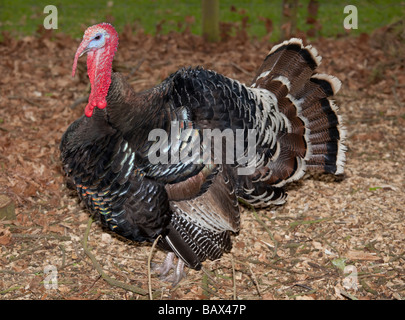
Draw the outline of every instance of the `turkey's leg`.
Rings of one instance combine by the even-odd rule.
[[[174,265],[174,259],[175,255],[173,252],[169,252],[166,257],[162,264],[153,264],[153,270],[159,274],[161,280],[171,282],[173,286],[177,285],[186,275],[185,271],[184,270],[185,263],[180,259],[178,259],[178,261],[177,265]],[[171,269],[173,269],[173,273],[169,276],[168,274]]]
[[[185,276],[186,278],[186,274],[184,270],[185,263],[180,259],[178,259],[178,261],[177,266],[176,266],[172,275],[167,277],[167,281],[173,282],[172,283],[173,287],[179,283]]]
[[[163,278],[168,274],[170,270],[175,268],[175,266],[173,262],[174,260],[175,255],[173,252],[169,252],[166,257],[162,264],[157,264],[153,263],[152,265],[152,269],[159,274],[161,278]]]

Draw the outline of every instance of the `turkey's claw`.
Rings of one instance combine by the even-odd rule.
[[[173,252],[169,252],[171,253],[168,253],[165,259],[162,264],[152,263],[151,262],[152,270],[157,273],[158,273],[161,279],[165,277],[169,272],[169,271],[175,267],[173,263],[175,255]]]
[[[173,287],[177,285],[186,275],[184,268],[185,264],[180,258],[175,266],[173,262],[175,255],[173,252],[167,253],[167,255],[163,263],[159,264],[152,263],[152,269],[159,274],[161,280],[164,281],[171,282]],[[168,274],[171,269],[173,269],[173,273],[169,275]]]

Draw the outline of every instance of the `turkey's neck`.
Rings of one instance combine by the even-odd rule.
[[[111,83],[107,98],[107,107],[105,110],[108,122],[115,128],[121,131],[124,136],[132,137],[137,140],[142,139],[141,135],[147,137],[149,133],[148,129],[154,127],[158,121],[156,112],[159,106],[155,105],[154,96],[152,93],[146,92],[136,93],[126,81],[123,75],[114,72],[111,77]]]

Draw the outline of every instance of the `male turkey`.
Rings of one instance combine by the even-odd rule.
[[[240,220],[238,199],[243,199],[257,208],[285,202],[284,184],[302,178],[306,171],[313,170],[335,174],[342,174],[345,160],[344,130],[335,105],[329,98],[340,89],[340,81],[329,75],[315,73],[321,58],[311,46],[304,47],[300,39],[292,39],[272,48],[249,86],[202,67],[181,69],[150,90],[136,93],[122,74],[112,72],[112,61],[118,45],[118,35],[111,24],[101,23],[87,29],[75,56],[72,75],[74,75],[78,58],[86,52],[91,91],[84,115],[71,124],[63,136],[60,147],[63,166],[68,178],[76,187],[80,197],[90,211],[98,214],[102,223],[114,232],[135,241],[153,241],[160,235],[159,246],[169,252],[163,264],[156,269],[165,277],[173,266],[174,255],[180,259],[170,279],[176,284],[182,277],[184,264],[198,270],[205,259],[216,259],[231,248],[231,234],[239,232]],[[194,157],[184,157],[193,151]],[[212,135],[206,140],[206,131]],[[227,139],[232,138],[230,148]]]

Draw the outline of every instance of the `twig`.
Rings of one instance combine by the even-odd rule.
[[[202,283],[203,295],[209,296],[208,285],[208,273],[206,272],[204,272],[204,274],[202,278]],[[205,271],[204,268],[203,271]]]
[[[288,297],[293,299],[299,296],[309,295],[312,294],[316,293],[317,290],[316,289],[312,289],[312,290],[301,293],[290,295],[292,296],[288,295]]]
[[[128,78],[132,77],[135,73],[138,70],[145,60],[145,58],[141,58],[138,62],[136,66],[132,68],[128,76]]]
[[[210,275],[208,270],[203,267],[202,268],[201,270],[207,275],[207,277],[213,282],[215,282],[215,279]]]
[[[6,294],[12,291],[21,289],[23,287],[21,286],[14,286],[2,291],[0,291],[0,295]]]
[[[351,300],[359,300],[356,297],[349,293],[343,290],[340,290],[340,294],[345,297]]]
[[[111,278],[104,272],[101,266],[96,259],[94,255],[93,255],[88,247],[88,237],[92,223],[94,221],[92,217],[90,217],[88,221],[87,227],[83,238],[83,247],[84,251],[88,257],[89,257],[93,264],[93,265],[104,280],[111,285],[114,286],[121,288],[125,290],[133,292],[142,295],[146,295],[149,293],[148,292],[138,287],[126,284]]]
[[[359,281],[363,289],[368,292],[374,295],[378,295],[378,292],[370,287],[365,281],[364,279],[360,278],[359,277]]]
[[[301,287],[309,291],[315,290],[314,289],[306,285],[298,283],[295,283],[292,287],[296,286]]]
[[[291,298],[295,298],[299,296],[308,295],[313,294],[317,292],[317,290],[310,287],[306,285],[298,283],[296,283],[292,285],[291,288],[295,286],[301,287],[307,290],[307,291],[289,296]]]
[[[300,225],[310,225],[318,223],[325,221],[332,220],[332,218],[320,218],[322,219],[308,220],[299,220],[292,222],[289,224],[289,228],[294,228]]]
[[[44,249],[40,246],[36,247],[35,247],[32,249],[18,255],[19,256],[13,257],[13,256],[8,259],[10,260],[8,261],[13,262],[20,259],[24,258],[28,255],[32,255],[33,253],[34,252],[40,249]]]
[[[248,203],[242,200],[239,201],[243,203],[243,204],[249,206],[252,212],[254,217],[259,224],[264,228],[269,235],[271,239],[274,243],[275,244],[273,254],[273,259],[277,254],[278,242],[274,237],[272,233],[265,223],[261,220],[256,211],[254,207]]]
[[[60,250],[61,248],[62,254],[62,260],[61,267],[59,268],[64,268],[66,264],[66,253],[65,248],[61,243],[59,246]]]
[[[233,299],[236,300],[237,300],[236,289],[236,281],[235,266],[233,256],[231,256],[232,269],[233,285]]]
[[[23,96],[9,96],[8,99],[21,99],[25,101],[30,104],[40,108],[44,108],[44,106],[29,99]]]
[[[236,64],[232,62],[230,62],[230,65],[237,69],[239,71],[249,76],[253,77],[253,74],[250,72],[241,67]]]
[[[68,241],[72,239],[68,236],[62,236],[55,234],[27,234],[13,233],[11,234],[13,238],[35,239],[55,239],[63,241]]]
[[[257,260],[249,259],[247,259],[247,263],[242,261],[239,261],[243,264],[248,265],[248,263],[259,264],[273,269],[290,273],[299,274],[308,274],[308,273],[301,271],[288,269],[288,268],[279,267],[273,264],[269,263],[262,262]]]
[[[220,295],[209,287],[209,279],[213,279],[212,278],[207,271],[206,273],[205,271],[202,281],[202,287],[203,291],[205,291],[204,295],[208,296],[211,294],[215,296],[220,297]],[[214,286],[216,288],[213,284],[210,285]]]
[[[42,270],[38,270],[29,272],[23,272],[23,271],[21,272],[9,270],[0,270],[0,275],[1,273],[5,274],[18,275],[24,276],[28,276],[38,273],[42,272],[40,271]]]
[[[252,279],[256,287],[259,297],[263,296],[262,295],[259,287],[259,284],[255,275],[251,267],[251,265],[252,264],[248,263],[248,267],[252,277]]]
[[[394,98],[399,107],[401,108],[405,105],[402,103],[401,103],[398,97],[397,93],[396,88],[400,87],[399,86],[398,80],[394,74],[393,76],[392,76],[395,82],[395,85],[391,88],[394,96]]]
[[[75,100],[69,107],[70,109],[74,109],[79,105],[82,103],[87,102],[89,97],[89,95],[87,95],[82,97],[81,97]]]
[[[149,296],[150,300],[153,300],[152,290],[151,277],[151,261],[154,249],[157,243],[161,237],[161,235],[159,235],[154,241],[149,254],[148,259],[148,286]]]
[[[386,116],[382,117],[374,118],[360,119],[354,119],[346,121],[344,122],[347,124],[351,124],[349,125],[355,124],[360,122],[363,123],[367,123],[380,122],[381,120],[388,121],[397,119],[397,116]]]

